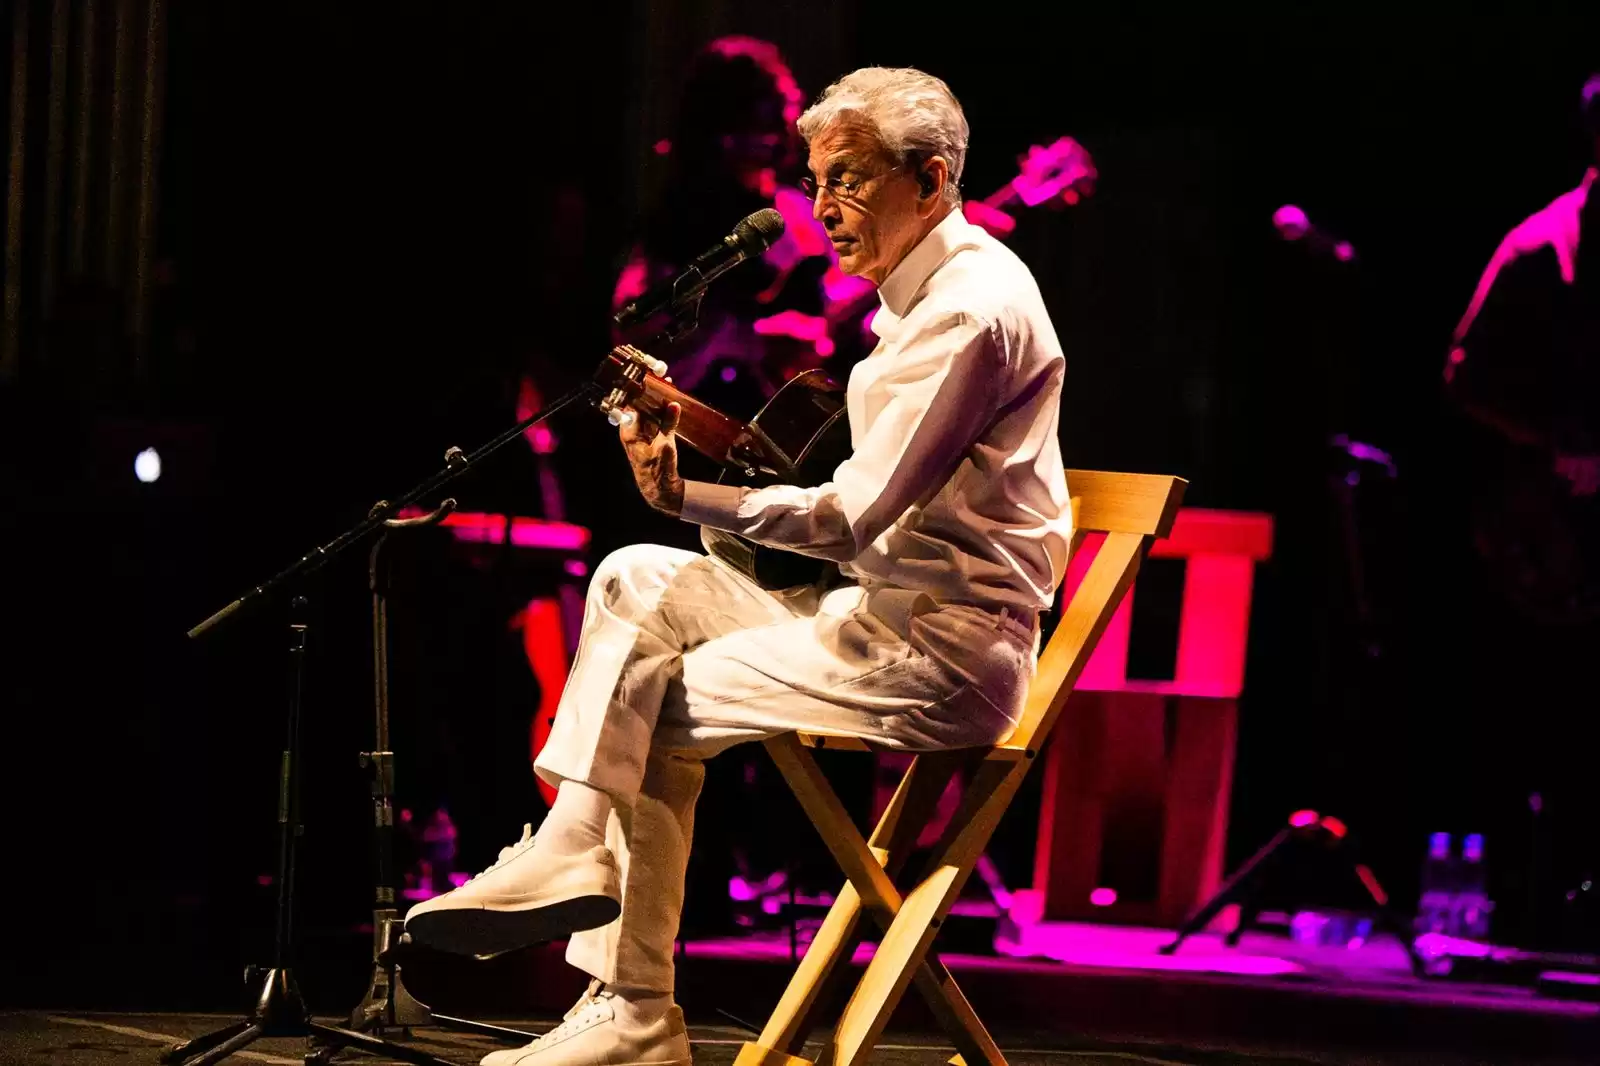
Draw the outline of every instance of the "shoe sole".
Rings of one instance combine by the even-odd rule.
[[[611,1064],[607,1066],[693,1066],[692,1058],[685,1059],[655,1060],[640,1060],[633,1062]],[[528,1061],[541,1052],[535,1051],[521,1057],[515,1061],[524,1062]],[[503,1054],[503,1052],[495,1052],[490,1055]],[[511,1061],[509,1058],[501,1061]]]
[[[604,894],[578,896],[537,907],[518,910],[494,910],[482,908],[453,908],[427,912],[408,919],[405,929],[418,943],[450,953],[477,956],[491,956],[550,941],[609,924],[620,916],[620,903]]]

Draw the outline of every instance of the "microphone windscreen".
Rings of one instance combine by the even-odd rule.
[[[770,247],[781,237],[785,229],[785,222],[780,212],[772,208],[766,208],[749,214],[735,226],[733,233],[738,242],[749,254],[761,252]]]

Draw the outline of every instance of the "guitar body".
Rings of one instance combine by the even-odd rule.
[[[828,480],[838,465],[850,456],[852,449],[843,389],[822,371],[816,369],[796,376],[783,386],[748,425],[752,432],[759,435],[783,465],[749,472],[726,467],[718,482],[757,487],[779,483],[811,488]],[[702,541],[709,552],[769,590],[818,583],[834,564],[784,550],[763,546],[723,530],[702,528]]]

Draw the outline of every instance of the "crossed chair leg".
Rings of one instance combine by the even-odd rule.
[[[984,749],[918,754],[869,840],[862,838],[812,756],[794,733],[767,740],[768,750],[848,878],[757,1042],[743,1044],[734,1066],[813,1066],[798,1054],[848,972],[847,964],[865,934],[860,925],[864,912],[883,933],[879,946],[848,1002],[816,1066],[862,1066],[910,983],[914,984],[957,1048],[956,1066],[1006,1066],[1004,1058],[946,967],[931,952],[932,942],[1027,769],[1024,762],[981,761],[922,879],[903,896],[894,884],[948,781],[965,765],[988,754]]]

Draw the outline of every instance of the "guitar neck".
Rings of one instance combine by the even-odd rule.
[[[750,438],[745,424],[700,401],[653,373],[639,373],[637,367],[631,367],[627,349],[619,349],[608,354],[596,378],[606,386],[619,385],[628,393],[627,403],[642,415],[658,419],[664,415],[669,404],[679,404],[680,413],[676,436],[695,450],[722,465],[734,465],[738,450]]]
[[[642,394],[635,402],[636,409],[652,415],[664,412],[669,403],[678,403],[680,412],[676,435],[696,451],[723,465],[732,465],[736,447],[748,436],[745,424],[694,398],[663,379],[651,375],[644,380]]]

